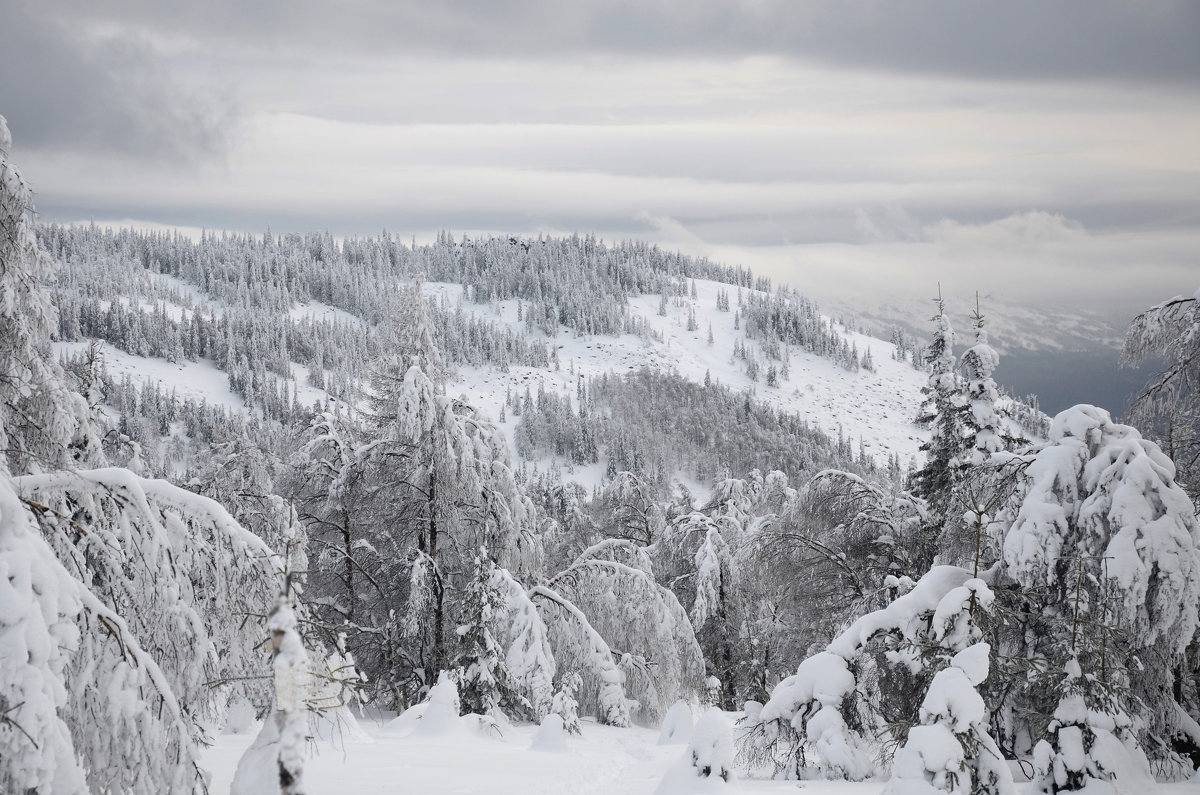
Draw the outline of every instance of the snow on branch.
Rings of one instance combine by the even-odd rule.
[[[583,686],[575,695],[579,696],[581,708],[593,710],[601,723],[622,727],[630,725],[631,700],[626,697],[624,686],[624,675],[613,662],[613,654],[608,645],[579,608],[552,589],[545,586],[535,586],[530,592],[530,598],[537,604],[547,605],[540,613],[550,632],[560,670],[578,672],[583,679]]]

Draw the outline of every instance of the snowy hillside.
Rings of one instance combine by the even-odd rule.
[[[495,420],[508,393],[543,387],[569,398],[575,395],[578,377],[627,372],[643,368],[677,373],[698,384],[706,377],[739,391],[750,390],[756,399],[803,418],[835,438],[842,432],[857,446],[860,437],[866,452],[884,464],[890,453],[897,453],[904,463],[917,456],[921,441],[928,433],[913,424],[926,376],[906,362],[893,361],[893,344],[853,332],[846,335],[861,352],[872,352],[876,370],[852,372],[828,359],[799,349],[791,354],[790,378],[773,386],[751,379],[733,353],[734,341],[744,339],[744,332],[734,328],[734,313],[717,310],[717,294],[730,286],[698,278],[694,281],[697,297],[676,297],[667,303],[665,315],[659,315],[660,296],[644,295],[630,300],[630,308],[662,339],[634,336],[578,335],[566,329],[553,337],[527,330],[518,317],[518,300],[501,301],[490,307],[463,304],[465,309],[504,324],[517,333],[531,333],[557,350],[558,369],[512,367],[507,373],[491,368],[459,367],[453,387]],[[462,285],[429,282],[423,286],[427,295],[452,308],[462,303]],[[689,312],[694,314],[696,329],[688,330]],[[756,340],[745,340],[747,347],[762,348]],[[711,327],[713,343],[706,342]]]
[[[925,378],[892,343],[859,334],[822,317],[800,296],[788,297],[746,273],[639,248],[603,250],[589,240],[548,243],[497,241],[467,245],[449,241],[418,252],[381,239],[389,258],[415,260],[399,268],[381,269],[371,264],[379,256],[327,250],[331,241],[283,239],[268,245],[240,238],[207,238],[198,245],[180,239],[109,237],[93,229],[52,230],[48,234],[64,263],[58,356],[83,368],[90,339],[100,339],[103,377],[122,393],[118,413],[131,413],[132,389],[157,388],[164,396],[249,416],[292,421],[296,413],[326,408],[345,400],[360,404],[379,325],[387,316],[395,294],[420,273],[462,272],[462,280],[425,281],[437,338],[451,367],[450,394],[460,395],[503,428],[518,462],[517,418],[502,408],[515,395],[550,393],[578,407],[582,388],[593,379],[645,370],[676,376],[694,384],[712,383],[824,432],[856,457],[884,467],[916,461],[926,432],[913,425]],[[524,450],[531,466],[564,470],[564,476],[589,488],[598,484],[605,471],[603,452],[595,464],[565,462],[544,451]],[[791,322],[816,323],[791,335],[763,325],[765,313],[778,315],[782,305]],[[658,257],[664,268],[690,267],[701,276],[667,276],[646,267]],[[712,484],[678,468],[673,475],[701,495]],[[296,266],[313,269],[309,287],[289,281]],[[522,275],[533,265],[551,272],[534,282]],[[491,271],[478,271],[481,250]],[[268,259],[283,259],[287,266],[267,265]],[[557,259],[545,263],[540,246]],[[776,469],[780,461],[754,465]],[[185,461],[167,467],[181,472]]]

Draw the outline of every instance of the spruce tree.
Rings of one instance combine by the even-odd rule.
[[[939,288],[939,295],[935,302],[938,312],[933,316],[934,334],[924,356],[930,371],[927,384],[921,391],[925,397],[917,423],[930,429],[931,439],[920,447],[926,454],[926,464],[917,472],[912,485],[912,493],[928,501],[930,530],[939,531],[945,519],[954,488],[959,478],[967,442],[964,418],[966,402],[955,374],[954,335]]]

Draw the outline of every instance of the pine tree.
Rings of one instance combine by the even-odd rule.
[[[1011,639],[1014,654],[1045,657],[1058,671],[1075,657],[1089,670],[1104,670],[1107,681],[1129,680],[1129,694],[1122,709],[1130,712],[1135,704],[1144,705],[1145,735],[1172,736],[1180,731],[1181,712],[1175,696],[1175,668],[1197,628],[1200,599],[1200,525],[1190,498],[1174,481],[1174,466],[1155,444],[1142,438],[1134,428],[1112,422],[1107,412],[1092,406],[1076,406],[1057,415],[1050,429],[1050,439],[1023,460],[1014,496],[994,525],[1001,540],[1005,575],[1027,592],[1043,594],[1038,601],[1025,602],[1018,612],[1019,636]],[[1049,713],[1063,695],[1052,688],[1029,690],[1024,697],[1036,708]],[[1078,647],[1079,638],[1100,633],[1107,649],[1087,651]]]
[[[1004,432],[996,406],[1000,394],[992,375],[999,362],[999,355],[988,343],[984,317],[979,308],[977,293],[976,307],[972,315],[975,332],[975,344],[963,354],[962,365],[967,383],[966,394],[970,409],[964,414],[966,431],[973,437],[973,447],[970,453],[969,463],[976,467],[984,465],[994,454],[1005,448],[1008,435]]]
[[[939,289],[939,296],[935,301],[937,312],[933,317],[934,334],[924,358],[930,369],[928,384],[921,390],[925,397],[917,423],[930,429],[931,439],[920,447],[926,452],[926,463],[916,474],[912,486],[913,494],[928,501],[931,530],[941,530],[955,486],[959,478],[967,443],[964,419],[966,404],[954,372],[955,362],[953,351],[954,336]]]
[[[1033,754],[1034,774],[1029,791],[1033,795],[1054,795],[1061,792],[1088,792],[1140,793],[1157,790],[1157,786],[1148,761],[1137,742],[1132,721],[1113,697],[1112,692],[1093,677],[1084,674],[1078,661],[1073,658],[1068,661],[1059,689],[1062,694],[1043,738],[1036,746]]]
[[[462,609],[463,622],[457,629],[460,650],[457,659],[460,698],[465,712],[486,715],[498,713],[502,702],[530,710],[531,706],[527,700],[518,694],[501,647],[493,633],[493,622],[503,606],[503,598],[494,585],[495,565],[490,558],[485,547],[480,547],[475,556],[472,577],[462,596]]]

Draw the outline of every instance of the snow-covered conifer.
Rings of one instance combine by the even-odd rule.
[[[527,712],[533,710],[529,701],[518,692],[504,652],[494,634],[493,625],[504,604],[504,595],[497,589],[496,566],[487,555],[486,548],[480,546],[475,557],[472,576],[463,593],[461,610],[463,619],[457,630],[460,648],[457,665],[461,672],[459,676],[459,690],[463,708],[470,713],[489,715],[497,712],[503,702]]]
[[[1033,753],[1034,775],[1029,788],[1030,795],[1054,795],[1061,792],[1109,793],[1113,795],[1138,795],[1158,789],[1147,758],[1137,742],[1131,719],[1090,675],[1084,674],[1077,660],[1072,658],[1066,664],[1061,696],[1044,737],[1036,746]]]
[[[926,462],[914,477],[913,492],[929,503],[929,520],[936,530],[941,528],[968,444],[964,426],[965,400],[955,373],[954,333],[940,296],[935,301],[938,311],[933,317],[934,335],[924,355],[930,371],[927,385],[922,390],[925,400],[916,422],[930,429],[931,439],[921,446],[926,453]]]
[[[969,411],[964,415],[967,429],[974,437],[969,463],[975,466],[982,466],[992,455],[1005,448],[1005,436],[996,407],[999,397],[998,389],[992,376],[999,362],[999,355],[988,343],[984,317],[979,309],[977,295],[976,308],[972,316],[975,330],[975,344],[962,355],[962,365],[967,383],[966,388]]]
[[[562,677],[559,689],[553,695],[550,711],[562,718],[564,730],[569,734],[582,735],[578,712],[578,703],[573,696],[582,687],[582,680],[577,672],[573,671]]]
[[[987,729],[987,708],[976,688],[988,677],[990,649],[987,643],[978,643],[959,651],[933,678],[920,708],[920,723],[910,729],[904,746],[896,753],[892,778],[884,791],[885,795],[927,795],[932,791],[969,795],[1015,795],[1016,789],[1002,753]]]
[[[991,598],[987,585],[959,567],[937,566],[924,575],[913,588],[884,607],[860,617],[830,642],[826,649],[802,661],[796,673],[779,682],[746,735],[750,755],[771,760],[790,778],[819,773],[826,777],[860,780],[874,772],[877,756],[874,737],[884,729],[883,710],[879,700],[887,694],[864,686],[857,672],[871,662],[864,652],[869,643],[886,642],[886,660],[892,665],[917,674],[932,666],[941,667],[944,658],[978,639],[978,631],[971,622],[968,607],[974,595]]]
[[[1052,424],[1049,441],[1031,454],[1011,506],[997,520],[1002,535],[1005,574],[1026,589],[1045,591],[1045,601],[1029,619],[1040,630],[1028,636],[1040,639],[1041,652],[1064,665],[1063,627],[1081,621],[1112,626],[1126,638],[1138,669],[1131,679],[1132,690],[1149,709],[1150,726],[1168,736],[1176,730],[1179,714],[1173,698],[1174,665],[1197,628],[1200,587],[1200,524],[1189,496],[1174,482],[1174,466],[1155,444],[1142,438],[1134,428],[1113,422],[1107,412],[1092,406],[1077,406],[1060,413]]]
[[[736,775],[733,769],[734,749],[731,727],[723,712],[716,708],[710,708],[695,726],[686,750],[679,760],[665,775],[659,786],[655,791],[656,795],[695,795],[699,793],[724,792],[734,788]]]

